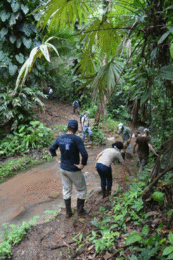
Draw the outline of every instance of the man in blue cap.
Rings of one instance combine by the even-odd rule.
[[[56,152],[57,149],[60,148],[61,158],[60,168],[61,168],[63,188],[63,197],[65,202],[66,210],[66,217],[69,218],[72,216],[71,203],[72,187],[73,182],[77,192],[78,197],[77,202],[77,211],[78,215],[82,215],[86,213],[84,209],[84,203],[87,195],[87,191],[85,179],[83,174],[81,170],[82,170],[87,163],[88,158],[88,154],[86,150],[83,142],[80,137],[75,135],[78,129],[78,121],[71,119],[68,123],[68,128],[67,133],[62,135],[58,137],[54,143],[50,146],[49,150],[51,154],[55,159],[59,163]],[[80,158],[79,153],[83,157],[80,164]]]

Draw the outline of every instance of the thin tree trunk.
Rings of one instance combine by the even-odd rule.
[[[140,105],[140,99],[139,98],[135,98],[137,99],[135,100],[132,112],[132,126],[135,127],[138,125],[138,117]]]

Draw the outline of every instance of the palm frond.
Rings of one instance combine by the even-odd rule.
[[[122,63],[113,60],[109,62],[106,65],[101,68],[95,76],[92,82],[91,83],[91,87],[93,90],[93,96],[99,98],[100,102],[104,102],[104,99],[103,101],[104,96],[109,97],[114,89],[115,89],[117,82],[118,81],[119,81],[122,70]]]
[[[37,47],[33,48],[30,54],[28,59],[25,62],[21,68],[18,75],[16,82],[16,84],[14,92],[16,92],[19,86],[24,84],[27,77],[29,73],[32,69],[35,61],[37,58],[41,58],[43,55],[49,63],[50,61],[49,49],[53,49],[59,57],[59,54],[55,47],[51,44],[49,42],[50,39],[49,38],[46,42],[41,45]],[[51,39],[53,39],[52,36]]]
[[[35,10],[34,12],[38,11],[42,11],[44,13],[43,14],[40,20],[37,25],[39,27],[44,28],[47,24],[50,31],[53,30],[51,29],[59,31],[64,28],[65,24],[74,29],[74,25],[77,19],[80,24],[81,24],[81,22],[86,20],[88,15],[88,13],[90,10],[89,5],[86,4],[85,0],[69,0],[71,1],[63,0],[50,0],[46,5],[41,8]]]

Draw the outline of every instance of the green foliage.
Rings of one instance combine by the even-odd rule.
[[[105,119],[101,120],[100,126],[103,130],[103,131],[107,130],[109,131],[113,134],[115,129],[117,129],[118,122],[114,120],[108,116],[106,120]]]
[[[29,125],[30,126],[23,125],[19,126],[16,131],[13,132],[13,134],[8,134],[4,139],[0,141],[0,155],[8,157],[9,156],[22,154],[30,151],[30,149],[41,148],[47,147],[51,142],[53,139],[53,134],[51,130],[52,129],[46,128],[44,124],[38,121],[31,121]]]
[[[18,92],[14,94],[14,91],[9,89],[7,92],[5,88],[2,89],[4,93],[0,93],[0,125],[2,126],[8,123],[11,129],[11,130],[16,129],[18,125],[28,123],[28,121],[33,119],[34,115],[33,104],[43,107],[43,104],[39,97],[45,97],[45,96],[40,90],[39,91],[37,85],[32,88],[25,87],[21,90],[22,89],[18,89]]]
[[[21,226],[17,226],[13,224],[8,225],[5,223],[4,222],[3,227],[7,230],[4,232],[3,241],[0,245],[0,259],[6,259],[6,255],[9,259],[11,256],[11,249],[12,245],[18,244],[27,233],[27,232],[30,228],[36,224],[37,217],[38,218],[39,218],[38,216],[34,216],[34,218],[27,223],[25,222],[23,222]],[[9,228],[13,230],[9,232]]]
[[[0,67],[0,81],[5,85],[14,85],[15,78],[21,65],[27,57],[29,53],[29,49],[34,47],[40,44],[40,40],[41,32],[39,36],[38,32],[39,32],[36,28],[36,23],[39,19],[39,15],[29,15],[27,14],[35,9],[39,4],[43,2],[42,0],[32,0],[27,2],[23,0],[11,1],[1,1],[0,6],[1,19],[0,20],[0,38],[1,42],[0,51],[1,62]]]
[[[44,16],[43,14],[40,20],[39,19],[38,26],[39,26],[43,28],[48,24],[49,30],[56,30],[56,31],[64,29],[64,27],[69,26],[67,27],[74,28],[75,21],[78,20],[79,24],[85,20],[86,20],[88,14],[89,8],[88,4],[83,0],[74,1],[74,0],[69,1],[61,0],[62,1],[51,0],[43,6],[35,10],[35,12],[42,10],[43,10]]]
[[[159,191],[155,191],[152,195],[152,198],[156,201],[162,204],[164,203],[164,199],[165,195],[164,193]]]
[[[173,259],[173,233],[170,232],[168,236],[168,244],[170,244],[170,246],[167,246],[164,248],[162,256],[167,256],[167,259]]]
[[[92,140],[95,144],[99,145],[100,144],[106,144],[106,139],[103,133],[100,128],[96,125],[94,124],[92,127],[91,132],[92,130]]]
[[[134,181],[130,186],[130,190],[124,194],[120,189],[118,189],[112,200],[113,205],[113,214],[107,213],[102,207],[100,210],[97,218],[95,218],[90,222],[94,226],[90,240],[95,244],[95,248],[97,253],[101,251],[110,250],[115,243],[116,236],[121,237],[127,237],[124,242],[125,244],[129,246],[131,252],[136,253],[137,257],[132,254],[130,259],[137,259],[148,260],[158,256],[162,252],[163,256],[168,256],[170,257],[165,259],[172,259],[173,234],[171,232],[168,237],[168,241],[161,236],[160,229],[156,229],[154,233],[151,236],[151,230],[147,220],[147,216],[144,210],[144,204],[141,198],[141,196],[145,183],[138,180],[136,182]],[[126,225],[125,223],[131,221],[134,225],[138,225],[138,227],[141,227],[139,232],[134,230],[130,233],[126,233]],[[121,257],[121,248],[119,251]],[[140,224],[145,222],[145,224]],[[117,259],[119,259],[117,255]]]
[[[47,210],[44,212],[49,214],[53,215],[49,218],[44,221],[47,222],[54,220],[57,215],[59,215],[60,211],[61,213],[62,205],[59,205],[59,207],[58,211],[48,210]]]
[[[21,68],[19,72],[19,74],[16,81],[16,86],[14,91],[16,92],[20,85],[22,86],[25,82],[28,75],[31,71],[33,67],[34,63],[37,58],[41,58],[43,55],[47,61],[50,62],[50,57],[49,50],[52,49],[53,49],[59,57],[59,54],[55,47],[51,44],[48,42],[51,40],[55,38],[56,37],[50,37],[42,44],[38,46],[33,48],[30,54],[28,59],[25,62]],[[23,63],[22,61],[21,63]]]

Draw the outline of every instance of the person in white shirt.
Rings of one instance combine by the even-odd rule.
[[[53,89],[49,87],[49,99],[52,100],[53,98]]]
[[[89,116],[88,118],[89,113],[87,110],[84,115],[81,119],[82,129],[83,127],[82,139],[86,138],[85,137],[85,133],[88,133],[89,137],[90,138],[91,138],[92,132],[90,129]]]
[[[118,159],[127,172],[131,175],[131,173],[127,166],[126,166],[125,162],[122,157],[121,154],[120,150],[123,149],[123,145],[119,142],[118,142],[114,144],[114,148],[107,148],[97,155],[96,159],[97,161],[96,165],[96,169],[100,177],[101,181],[101,186],[103,197],[104,198],[110,195],[111,195],[112,181],[112,171],[111,164],[116,160],[114,159]]]

